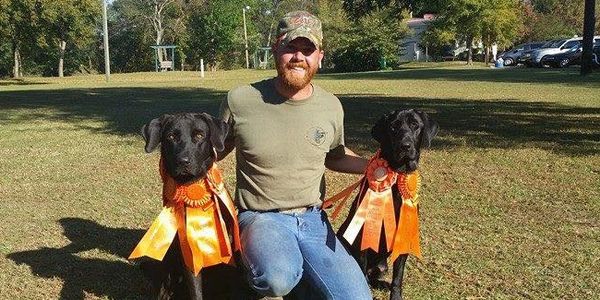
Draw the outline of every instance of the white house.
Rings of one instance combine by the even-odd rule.
[[[404,47],[404,52],[400,59],[401,62],[414,61],[424,61],[427,59],[425,53],[420,49],[419,45],[421,38],[421,34],[426,30],[430,23],[436,16],[432,14],[426,14],[421,18],[412,18],[407,20],[407,24],[412,33],[410,36],[400,42],[400,46]]]

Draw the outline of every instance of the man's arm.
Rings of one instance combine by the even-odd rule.
[[[356,174],[363,174],[365,170],[368,163],[368,160],[361,157],[356,154],[351,150],[343,146],[342,145],[344,153],[341,153],[342,148],[337,151],[330,151],[327,155],[325,161],[325,166],[329,169],[338,172]]]
[[[217,160],[219,161],[223,159],[235,148],[234,125],[234,121],[230,110],[228,104],[228,99],[224,99],[220,106],[219,113],[219,118],[228,124],[228,132],[226,137],[224,141],[224,150],[218,153]],[[228,96],[229,98],[229,93]]]

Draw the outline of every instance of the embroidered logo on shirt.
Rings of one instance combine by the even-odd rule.
[[[319,127],[311,127],[307,132],[305,137],[310,143],[316,146],[320,146],[325,142],[327,133],[323,128]]]

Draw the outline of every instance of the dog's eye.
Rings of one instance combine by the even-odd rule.
[[[167,138],[167,139],[171,140],[175,140],[175,134],[172,133],[168,135]]]
[[[204,138],[203,134],[200,132],[196,132],[198,133],[195,133],[194,137],[196,140],[200,140]]]

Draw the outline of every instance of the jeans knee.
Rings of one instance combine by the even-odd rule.
[[[285,272],[272,272],[266,273],[261,276],[259,276],[253,280],[255,290],[256,290],[264,296],[273,297],[279,297],[284,296],[290,293],[294,287],[298,284],[302,276],[302,271],[288,274],[285,274]]]

